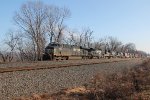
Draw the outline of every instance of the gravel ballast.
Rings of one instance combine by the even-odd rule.
[[[37,94],[44,93],[51,93],[59,91],[61,89],[67,88],[70,87],[80,86],[86,83],[88,83],[93,76],[99,73],[108,74],[117,72],[121,71],[126,68],[130,68],[138,65],[142,63],[142,59],[130,59],[132,60],[124,61],[98,64],[90,65],[75,66],[71,67],[62,68],[46,69],[41,70],[21,71],[4,73],[0,73],[0,100],[12,100],[13,97],[26,96],[28,96],[34,93],[39,93]]]

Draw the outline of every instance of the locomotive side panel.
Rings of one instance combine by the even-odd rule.
[[[71,49],[69,48],[57,47],[55,47],[54,50],[54,56],[71,56]]]
[[[81,47],[73,45],[61,44],[51,43],[45,48],[45,52],[44,56],[48,59],[52,60],[53,59],[66,59],[66,60],[70,58],[71,57],[76,57],[85,59],[85,58],[87,59],[88,58],[92,59],[94,57],[101,58],[102,56],[102,50],[98,50],[91,48],[86,48],[79,46]]]
[[[72,56],[80,56],[82,54],[82,50],[78,47],[74,47],[73,45],[72,50]]]

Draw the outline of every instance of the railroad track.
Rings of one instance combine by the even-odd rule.
[[[28,66],[20,67],[14,67],[0,68],[0,73],[14,72],[17,71],[27,71],[34,70],[49,69],[58,68],[69,67],[74,66],[89,65],[96,64],[107,63],[116,62],[129,60],[131,59],[114,59],[108,60],[110,59],[106,59],[104,60],[97,60],[92,62],[90,61],[86,62],[88,61],[83,62],[85,61],[81,62],[81,61],[77,63],[71,63],[63,64],[59,64],[55,63],[57,64],[45,65],[44,64],[42,65]]]

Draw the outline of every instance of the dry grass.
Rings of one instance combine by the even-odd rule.
[[[121,99],[125,100],[132,99],[137,100],[142,99],[142,100],[146,98],[146,100],[150,99],[150,95],[149,97],[150,91],[150,60],[146,60],[148,61],[144,61],[142,65],[129,70],[126,70],[122,73],[118,73],[107,76],[101,75],[96,75],[93,79],[93,80],[90,84],[88,88],[89,89],[93,88],[92,94],[88,97],[94,97],[91,99],[96,100],[107,100],[111,99],[112,100]]]
[[[60,92],[52,94],[53,95],[44,94],[40,95],[34,94],[29,98],[25,98],[23,97],[14,99],[17,100],[150,100],[150,60],[145,60],[142,65],[131,69],[130,70],[128,69],[125,70],[121,73],[117,73],[110,75],[105,76],[107,75],[97,74],[99,75],[94,76],[89,84],[88,84],[83,85],[85,86],[68,89],[61,90]]]

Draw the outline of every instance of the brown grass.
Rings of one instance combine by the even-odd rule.
[[[142,65],[129,70],[126,70],[122,73],[118,73],[107,76],[101,75],[96,75],[93,80],[90,84],[88,88],[89,89],[93,88],[92,94],[90,95],[88,96],[90,97],[94,96],[93,97],[92,99],[95,100],[107,100],[111,99],[112,100],[121,99],[125,100],[132,99],[137,100],[142,99],[142,100],[146,98],[146,100],[150,99],[149,97],[148,99],[150,92],[150,60],[145,60]]]

